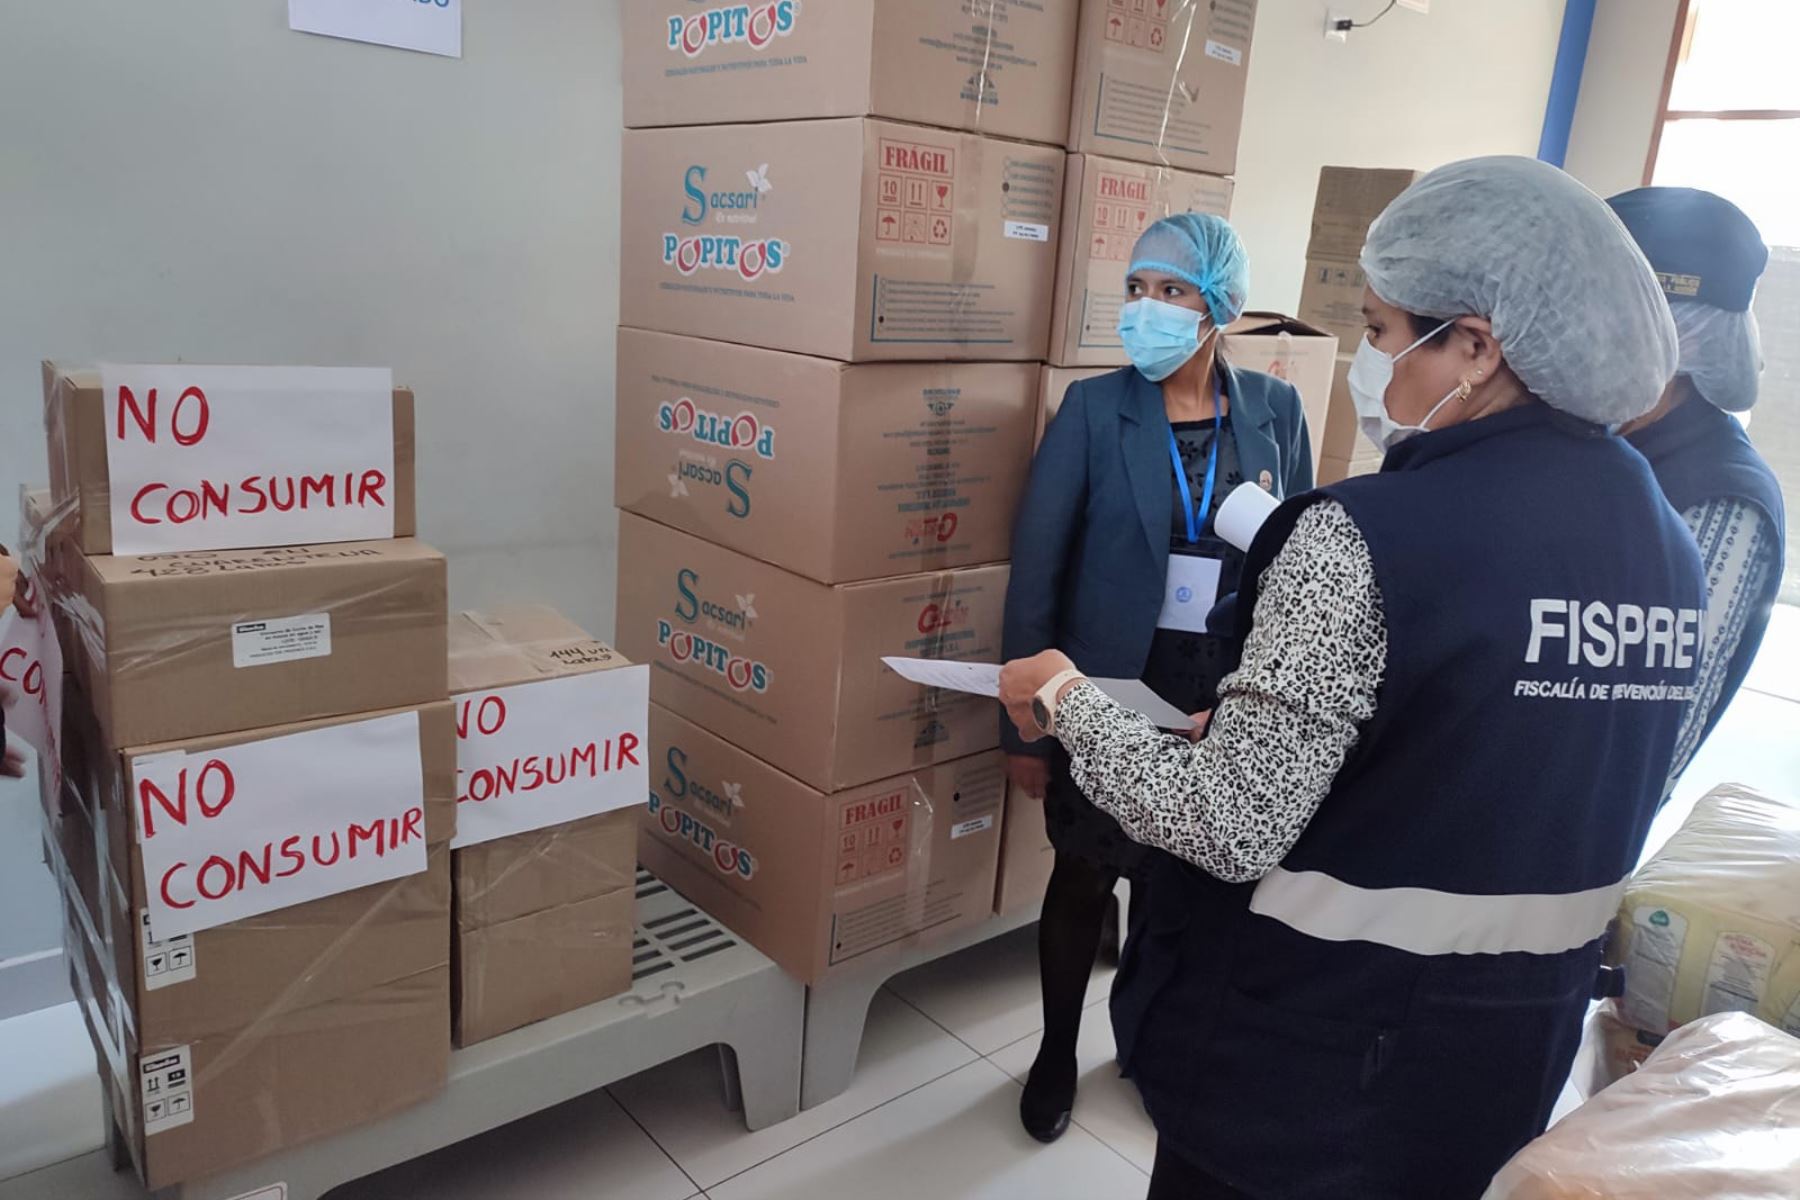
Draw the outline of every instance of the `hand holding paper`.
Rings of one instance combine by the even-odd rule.
[[[914,683],[996,698],[1000,695],[1001,665],[895,657],[889,656],[882,660],[891,670]],[[1149,718],[1161,728],[1185,732],[1194,725],[1191,718],[1165,701],[1139,680],[1089,679],[1091,683],[1117,702]]]

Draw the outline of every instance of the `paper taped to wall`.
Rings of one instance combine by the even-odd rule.
[[[462,0],[289,0],[289,23],[292,30],[409,49],[449,57],[462,58]]]
[[[997,698],[1001,665],[886,656],[882,662],[904,678],[919,684]],[[1191,717],[1165,701],[1145,684],[1138,680],[1090,679],[1091,683],[1116,702],[1149,718],[1160,728],[1185,731],[1194,726]]]

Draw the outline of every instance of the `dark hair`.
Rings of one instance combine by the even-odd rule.
[[[1439,319],[1425,316],[1407,311],[1406,317],[1414,339],[1424,339],[1426,344],[1434,348],[1441,347],[1447,342],[1453,327],[1445,324]]]

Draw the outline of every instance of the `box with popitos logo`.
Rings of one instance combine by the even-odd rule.
[[[651,665],[651,699],[821,791],[835,791],[990,749],[998,744],[998,713],[993,699],[918,687],[882,665],[882,656],[927,657],[997,663],[1008,567],[997,565],[905,576],[829,587],[626,512],[620,519],[617,645],[632,661]]]
[[[1067,146],[1071,151],[1104,155],[1220,175],[1235,171],[1258,0],[1082,0],[1079,40]]]
[[[1006,785],[1002,755],[990,751],[908,771],[849,789],[829,793],[810,786],[654,703],[650,715],[650,785],[639,845],[643,865],[809,985],[887,954],[961,929],[992,914]]]
[[[624,135],[621,268],[621,323],[627,326],[847,360],[1038,360],[1046,350],[1061,205],[1063,154],[1050,148],[879,120],[834,120],[626,131]]]
[[[958,0],[758,0],[749,3],[667,0],[626,0],[622,8],[625,125],[635,127],[873,115],[1052,144],[1060,143],[1066,131],[1079,0],[1002,0],[974,5]]]
[[[621,507],[822,582],[837,583],[999,561],[1007,559],[1013,519],[1027,472],[1039,367],[1031,363],[952,364],[856,364],[622,328],[618,352],[616,502]]]

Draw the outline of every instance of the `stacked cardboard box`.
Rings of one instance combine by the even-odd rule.
[[[147,1186],[156,1189],[200,1177],[419,1102],[442,1085],[448,1065],[450,862],[456,795],[455,735],[446,679],[445,560],[410,537],[265,548],[230,545],[232,531],[280,528],[247,520],[248,510],[215,504],[225,485],[195,483],[196,509],[139,507],[177,525],[199,516],[215,548],[131,556],[113,553],[142,531],[118,529],[111,492],[130,418],[169,439],[151,394],[117,398],[117,422],[97,374],[45,367],[52,492],[27,499],[28,564],[55,614],[65,664],[56,762],[45,764],[46,852],[62,884],[71,974],[99,1054],[113,1117]],[[391,431],[392,460],[364,475],[399,536],[412,532],[412,396],[404,390],[369,398],[371,425]],[[182,448],[198,440],[194,409],[182,392],[172,427]],[[304,484],[316,513],[340,493],[329,474]],[[260,466],[226,456],[208,461],[249,482]],[[224,424],[227,407],[215,393],[210,419]]]
[[[454,893],[453,998],[456,1043],[463,1047],[609,997],[631,986],[639,809],[644,804],[646,673],[550,608],[518,607],[454,616],[450,628],[450,675],[459,744],[458,834],[453,856]]]
[[[1077,51],[1078,3],[988,6],[852,0],[830,5],[771,4],[681,18],[644,3],[626,5],[627,71],[617,481],[621,518],[618,644],[652,669],[651,800],[641,853],[646,864],[806,981],[992,911],[1005,785],[992,703],[911,686],[880,665],[884,654],[992,661],[997,656],[1012,520],[1027,471],[1056,284],[1070,93]]]
[[[1321,484],[1380,469],[1381,454],[1359,437],[1357,421],[1346,383],[1347,370],[1357,342],[1365,335],[1361,309],[1366,281],[1357,262],[1368,231],[1377,216],[1419,176],[1417,171],[1398,169],[1365,169],[1327,166],[1321,169],[1307,255],[1306,274],[1298,314],[1303,321],[1338,336],[1339,355],[1324,421],[1314,429]]]

